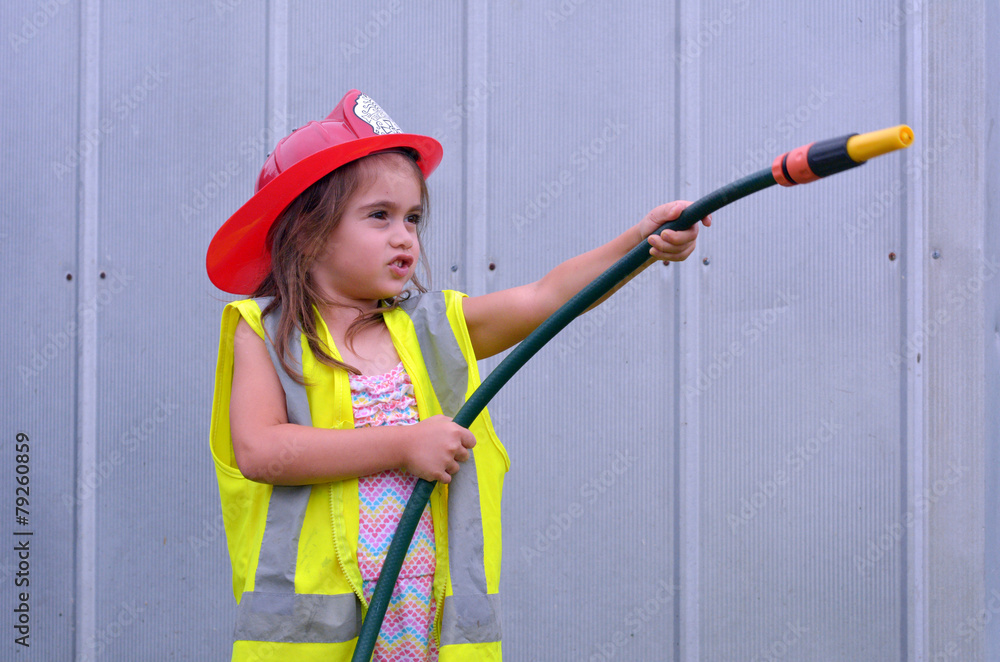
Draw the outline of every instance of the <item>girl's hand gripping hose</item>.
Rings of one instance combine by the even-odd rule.
[[[777,157],[771,166],[720,188],[688,206],[677,219],[664,224],[654,232],[659,233],[666,229],[683,230],[719,209],[746,196],[776,184],[787,186],[807,183],[860,165],[874,157],[907,147],[913,142],[913,133],[909,126],[901,125],[869,133],[849,135],[808,144]],[[649,259],[649,245],[644,241],[573,297],[520,343],[481,384],[455,416],[454,422],[467,428],[504,384],[536,353],[563,328]],[[393,537],[360,633],[352,662],[370,662],[371,657],[394,586],[417,524],[436,483],[418,480]]]

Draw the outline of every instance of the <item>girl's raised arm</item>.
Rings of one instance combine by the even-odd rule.
[[[335,430],[290,424],[287,419],[284,392],[263,341],[244,319],[239,321],[234,338],[234,367],[230,409],[231,436],[236,462],[243,476],[258,482],[289,485],[310,484],[372,474],[389,469],[400,468],[426,480],[448,483],[475,443],[472,433],[444,416],[435,416],[410,426],[378,426],[359,429]]]
[[[663,223],[676,219],[691,202],[677,201],[654,208],[639,223],[604,245],[563,262],[538,281],[526,285],[466,299],[464,303],[464,311],[473,347],[478,358],[484,358],[498,353],[521,341],[568,300],[647,237],[650,245],[650,259],[632,277],[655,261],[683,261],[694,249],[698,232],[698,224],[684,231],[665,230],[658,235],[650,234]],[[600,301],[605,299],[628,281],[624,280]],[[703,219],[704,226],[711,225],[711,217]]]

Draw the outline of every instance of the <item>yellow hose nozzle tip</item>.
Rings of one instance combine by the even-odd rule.
[[[898,127],[900,141],[903,147],[907,147],[913,142],[914,136],[912,129],[907,125],[899,125]]]
[[[893,127],[853,136],[848,139],[846,147],[849,157],[856,162],[860,163],[877,156],[908,147],[913,142],[914,136],[912,129],[906,125],[899,125]]]

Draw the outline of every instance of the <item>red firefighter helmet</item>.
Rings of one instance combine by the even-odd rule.
[[[226,221],[216,233],[209,246],[206,262],[209,278],[218,288],[231,293],[245,295],[253,292],[270,270],[270,251],[265,242],[270,227],[285,208],[299,195],[315,182],[342,165],[380,151],[393,148],[409,148],[416,153],[418,166],[427,178],[442,159],[442,147],[438,141],[430,137],[404,133],[372,99],[356,90],[350,90],[324,121],[312,121],[283,138],[268,157],[258,177],[254,196]]]

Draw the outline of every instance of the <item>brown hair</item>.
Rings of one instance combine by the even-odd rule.
[[[280,316],[275,338],[271,339],[278,358],[286,372],[298,383],[305,384],[300,366],[293,365],[288,355],[290,338],[296,330],[304,334],[310,349],[320,362],[358,374],[358,369],[334,358],[319,335],[313,307],[318,304],[335,305],[325,299],[309,275],[310,268],[324,247],[330,233],[340,222],[352,196],[371,183],[379,169],[387,166],[393,155],[404,155],[419,183],[423,208],[422,220],[427,218],[429,208],[428,193],[423,175],[409,150],[394,150],[371,155],[341,166],[313,184],[295,199],[279,216],[268,232],[267,246],[271,253],[271,270],[253,293],[252,297],[274,297],[262,311],[261,319],[280,308]],[[411,294],[408,290],[393,298],[380,301],[377,309],[361,315],[348,328],[346,340],[348,345],[363,328],[381,322],[383,314],[398,307]],[[415,275],[411,281],[418,292],[427,291]],[[417,227],[419,241],[424,224],[423,220]],[[421,262],[426,266],[424,254],[421,250]]]

